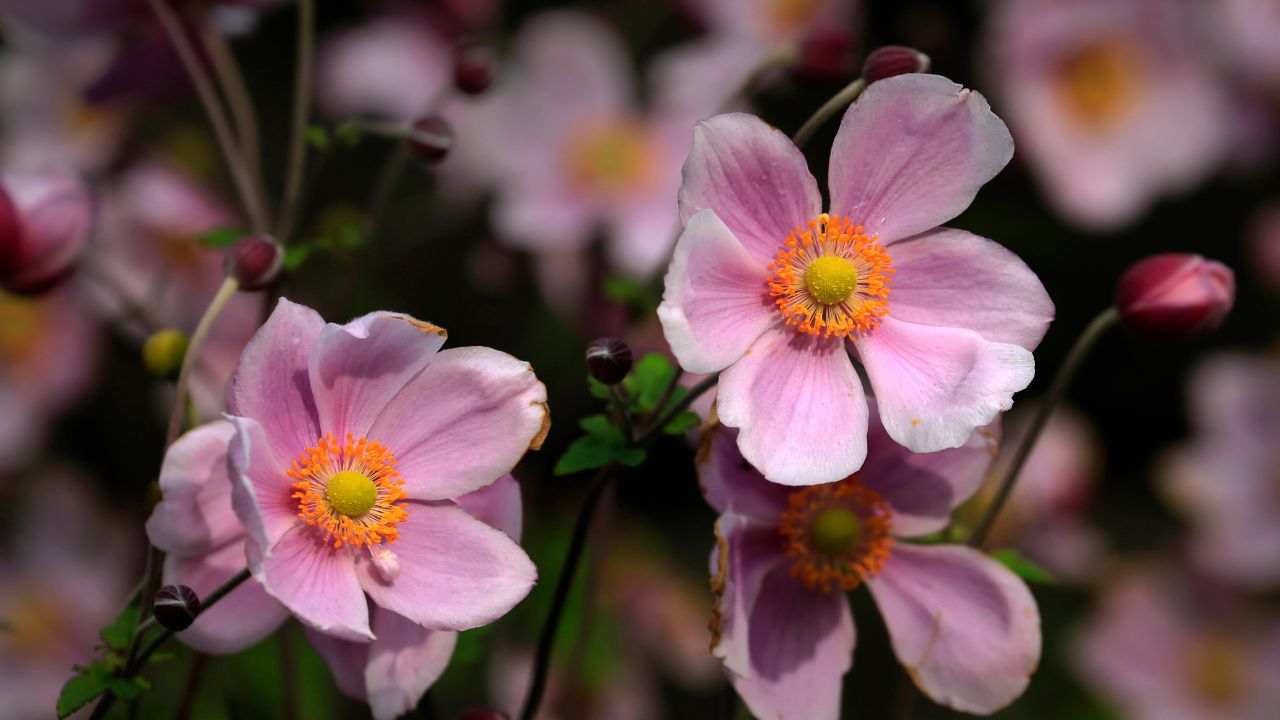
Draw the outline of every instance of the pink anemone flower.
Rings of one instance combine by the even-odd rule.
[[[823,213],[818,188],[800,151],[780,132],[748,114],[721,115],[697,125],[679,199],[685,225],[667,276],[664,298],[658,313],[671,348],[685,370],[697,373],[721,372],[716,409],[723,424],[740,429],[737,442],[744,456],[775,483],[803,485],[836,481],[859,469],[866,455],[867,401],[850,349],[866,371],[889,436],[914,451],[929,452],[963,445],[975,429],[1011,407],[1013,394],[1029,385],[1034,373],[1033,353],[1053,316],[1053,305],[1036,276],[1012,253],[991,241],[960,230],[937,227],[966,209],[980,187],[1008,163],[1014,147],[1006,129],[981,96],[936,75],[905,75],[873,83],[845,115],[834,144],[830,164],[831,210]]]
[[[842,677],[852,664],[856,632],[846,593],[865,583],[883,616],[896,655],[918,687],[935,702],[967,712],[990,713],[1012,702],[1024,689],[1041,656],[1040,620],[1034,598],[1023,582],[1001,564],[974,549],[955,545],[920,545],[901,540],[937,532],[948,524],[952,509],[975,492],[995,452],[995,432],[980,429],[962,447],[933,454],[910,454],[877,428],[871,432],[871,453],[863,470],[839,482],[794,489],[766,481],[737,451],[730,430],[714,430],[701,455],[699,477],[706,500],[720,513],[716,526],[718,546],[711,556],[712,585],[718,596],[712,624],[714,654],[721,659],[737,692],[757,718],[819,720],[840,718]]]
[[[528,364],[493,349],[474,347],[438,351],[446,339],[444,330],[404,315],[377,312],[343,325],[326,324],[315,311],[283,299],[246,348],[228,388],[228,418],[237,429],[230,443],[233,509],[247,530],[246,554],[251,571],[267,592],[313,629],[344,640],[368,643],[384,632],[385,610],[428,630],[457,631],[493,622],[527,595],[537,572],[524,551],[508,536],[470,515],[454,499],[495,483],[545,437],[548,427],[545,389]],[[402,628],[388,631],[402,638]]]
[[[163,575],[164,583],[188,585],[202,598],[245,567],[247,534],[232,507],[232,482],[227,457],[235,427],[221,419],[192,430],[180,438],[167,453],[159,481],[163,496],[146,525],[151,541],[166,553]],[[377,638],[369,643],[346,642],[308,629],[308,639],[330,666],[341,691],[369,703],[378,720],[394,717],[412,707],[444,670],[451,658],[456,632],[424,628],[391,611],[375,607],[371,624]],[[232,654],[251,646],[277,629],[290,616],[287,609],[267,593],[261,584],[249,581],[236,589],[178,636],[186,645],[210,654]],[[518,541],[521,523],[520,487],[509,474],[490,485],[457,498],[460,508]]]

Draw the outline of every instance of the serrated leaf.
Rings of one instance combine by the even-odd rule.
[[[328,150],[330,146],[330,139],[328,131],[323,126],[313,125],[307,128],[304,135],[306,142],[319,151],[324,152]]]
[[[235,228],[217,228],[202,234],[197,238],[200,243],[206,247],[213,248],[224,248],[232,245],[242,238],[249,234],[246,230]]]
[[[701,421],[700,417],[694,412],[686,410],[682,412],[674,418],[663,428],[663,433],[671,435],[680,435],[698,426]]]
[[[614,462],[631,467],[644,463],[645,453],[642,449],[628,447],[625,443],[617,443],[596,435],[587,435],[574,441],[558,461],[554,469],[555,476],[563,476],[587,470],[599,468]]]
[[[631,372],[624,381],[624,386],[632,400],[634,406],[641,412],[649,412],[655,409],[675,375],[676,371],[666,356],[656,353],[649,353],[636,362]]]
[[[139,609],[133,605],[124,609],[114,622],[100,629],[100,636],[109,649],[120,651],[126,649],[131,641],[138,626],[140,615]]]
[[[76,668],[77,674],[70,678],[62,687],[56,705],[57,717],[61,720],[71,715],[107,691],[110,675],[100,664],[95,664]]]
[[[1002,564],[1015,574],[1030,583],[1047,584],[1052,584],[1056,582],[1055,576],[1047,570],[1028,559],[1017,550],[1012,548],[1004,548],[995,550],[990,553],[991,557]]]

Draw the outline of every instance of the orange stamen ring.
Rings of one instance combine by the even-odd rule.
[[[889,556],[894,540],[891,534],[891,511],[887,502],[875,491],[861,484],[855,475],[842,481],[806,487],[790,493],[787,510],[783,513],[779,529],[785,543],[785,554],[793,560],[791,574],[811,589],[826,592],[852,590],[877,573]],[[846,535],[847,541],[835,548],[821,536],[820,520],[833,511],[852,516],[856,531]]]
[[[297,501],[297,515],[303,522],[320,530],[333,547],[375,545],[396,540],[398,533],[395,526],[406,519],[408,512],[398,503],[406,497],[402,489],[403,480],[396,469],[394,456],[385,446],[362,437],[356,439],[350,433],[341,445],[327,432],[314,446],[307,449],[292,464],[286,475],[295,480],[291,497]],[[364,513],[353,517],[334,505],[328,482],[341,473],[345,481],[353,472],[367,479],[377,491],[372,503]]]

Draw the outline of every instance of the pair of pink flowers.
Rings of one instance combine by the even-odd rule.
[[[368,699],[377,718],[392,718],[410,709],[446,667],[458,631],[490,623],[522,600],[535,582],[536,568],[514,540],[520,533],[520,490],[507,471],[547,433],[546,394],[528,364],[486,347],[441,350],[444,330],[401,314],[377,312],[343,325],[327,324],[311,309],[283,300],[245,350],[228,389],[228,419],[195,429],[176,442],[167,456],[161,479],[164,497],[147,526],[153,544],[168,552],[164,579],[207,593],[248,564],[257,582],[241,586],[182,635],[186,642],[208,652],[235,652],[268,635],[291,613],[302,620],[345,693]]]

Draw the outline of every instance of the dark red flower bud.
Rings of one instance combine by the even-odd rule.
[[[614,385],[620,383],[631,370],[633,362],[632,352],[628,345],[618,338],[608,337],[595,340],[586,349],[586,362],[591,377],[606,385]]]
[[[451,125],[441,117],[433,115],[420,119],[413,124],[408,139],[411,147],[415,154],[422,160],[429,163],[435,163],[444,159],[453,145],[453,131]]]
[[[227,256],[227,272],[239,282],[241,289],[252,291],[262,289],[268,286],[278,278],[283,262],[283,252],[279,244],[271,237],[267,235],[257,234],[244,237],[233,246]]]
[[[465,94],[476,95],[483,93],[492,85],[494,75],[495,55],[492,48],[487,43],[467,42],[457,45],[454,54],[454,82],[457,89]]]
[[[22,229],[18,212],[7,192],[0,185],[0,278],[6,278],[19,267],[22,255],[23,247]]]
[[[69,275],[87,243],[93,214],[91,198],[80,179],[74,173],[55,171],[6,175],[0,194],[0,284],[5,290],[20,294],[37,294],[52,287]]]
[[[197,595],[190,587],[183,585],[167,585],[158,590],[154,600],[153,609],[154,615],[158,623],[169,630],[180,631],[190,628],[199,612],[201,604]]]
[[[903,74],[927,72],[931,59],[925,54],[913,48],[902,46],[883,46],[872,51],[865,60],[861,74],[867,84],[890,77]]]
[[[1129,329],[1146,334],[1168,336],[1191,336],[1210,332],[1221,324],[1233,305],[1235,297],[1234,272],[1224,264],[1192,254],[1171,253],[1151,256],[1131,266],[1119,279],[1116,290],[1115,303],[1123,323]]]
[[[510,720],[510,716],[505,713],[493,708],[485,707],[477,707],[466,710],[458,716],[457,720]]]
[[[821,79],[836,80],[848,77],[854,67],[855,59],[856,39],[851,32],[839,30],[826,30],[813,33],[801,43],[796,69],[801,74]]]

